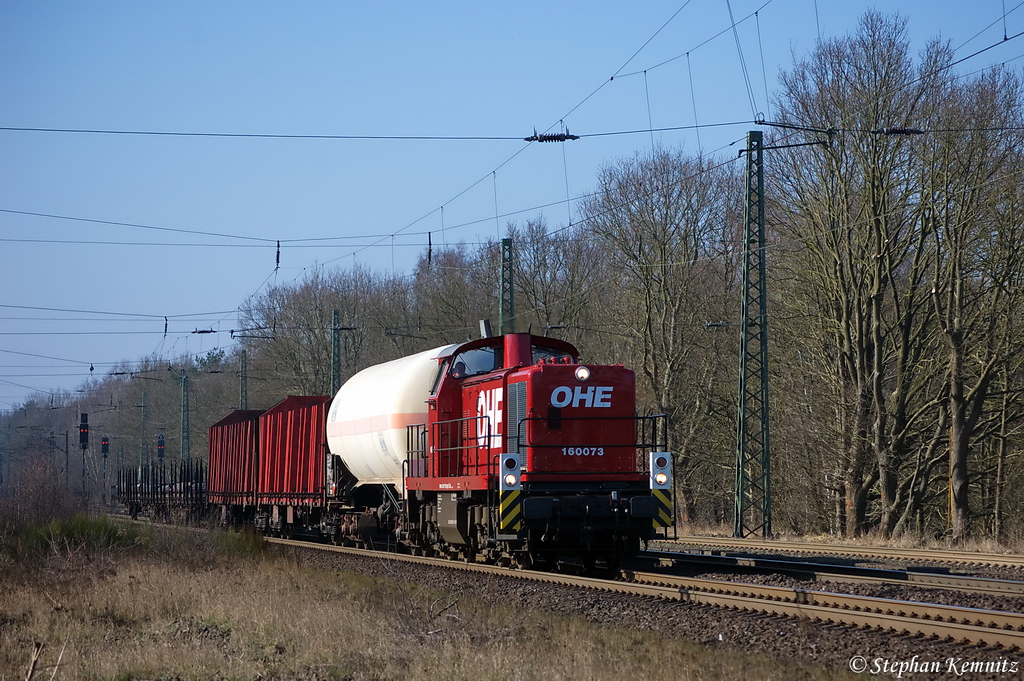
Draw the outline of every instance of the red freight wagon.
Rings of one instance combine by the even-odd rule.
[[[258,502],[261,506],[272,505],[271,515],[277,515],[279,505],[285,507],[290,515],[292,506],[310,506],[322,497],[325,478],[326,440],[326,424],[329,396],[289,396],[259,417],[260,456],[257,465],[256,489]]]
[[[236,410],[209,428],[209,445],[207,494],[209,503],[227,506],[248,506],[255,503],[255,462],[258,449],[258,423],[262,410]]]

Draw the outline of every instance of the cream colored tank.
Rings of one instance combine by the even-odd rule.
[[[346,467],[359,480],[358,484],[391,484],[402,488],[402,464],[406,457],[406,426],[427,423],[427,400],[438,371],[438,358],[450,355],[457,345],[438,348],[370,367],[354,375],[340,389],[332,402],[327,421],[327,437],[330,453],[340,456]]]

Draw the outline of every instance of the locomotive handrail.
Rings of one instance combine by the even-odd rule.
[[[407,426],[407,460],[424,462],[421,467],[410,465],[407,477],[457,477],[471,475],[494,474],[488,459],[490,448],[489,444],[494,435],[490,418],[485,415],[448,420],[429,424],[433,435],[431,439],[436,444],[428,451],[426,447],[426,428],[421,424]],[[449,446],[441,446],[446,440]]]
[[[667,450],[667,413],[656,415],[607,417],[601,416],[557,416],[559,423],[581,421],[634,421],[637,425],[633,443],[600,443],[603,448],[632,448],[640,450],[661,451]],[[523,417],[519,422],[517,429],[517,436],[520,447],[533,447],[539,449],[556,449],[563,446],[562,444],[545,444],[534,442],[532,438],[533,428],[524,426],[536,422],[546,422],[550,423],[552,419],[548,417]],[[647,435],[647,427],[649,423],[651,430],[649,442]],[[661,433],[659,438],[659,424]],[[524,438],[524,429],[526,434]]]
[[[402,465],[403,475],[403,490],[406,486],[405,479],[411,477],[426,477],[428,462],[427,435],[427,423],[406,425],[406,458]],[[414,464],[417,470],[415,475],[413,470]]]
[[[495,474],[489,454],[493,433],[490,419],[486,414],[426,424],[407,425],[407,456],[402,478],[441,477],[457,477],[467,475]],[[559,416],[560,423],[583,421],[633,421],[636,425],[633,442],[617,443],[601,443],[604,448],[630,448],[638,450],[660,451],[667,448],[667,414],[654,415],[609,417],[595,416]],[[529,423],[550,421],[544,417],[524,417],[516,424],[519,448],[554,449],[562,445],[535,442]],[[593,473],[597,475],[610,475],[637,472],[608,470]],[[428,427],[433,433],[432,441],[437,443],[428,450],[427,443]],[[565,471],[565,475],[579,475],[579,471]],[[560,475],[556,472],[545,472],[550,475]],[[446,441],[450,444],[441,446]]]
[[[537,480],[537,476],[552,477],[556,477],[560,476],[586,478],[591,477],[597,478],[611,476],[618,476],[633,475],[646,476],[647,472],[634,470],[609,470],[603,469],[601,470],[540,471],[533,471],[527,470],[523,472],[526,475],[534,476],[530,479]]]

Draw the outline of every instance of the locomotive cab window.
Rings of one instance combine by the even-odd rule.
[[[467,350],[457,355],[452,359],[450,375],[455,378],[462,378],[485,374],[501,367],[501,355],[497,353],[495,347],[486,347]]]
[[[446,359],[440,363],[438,370],[432,382],[429,395],[433,396],[436,395],[441,382],[442,377],[446,374],[449,365],[450,359]]]

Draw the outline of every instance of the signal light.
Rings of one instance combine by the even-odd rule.
[[[105,457],[109,451],[109,440],[107,437],[103,437],[101,441],[101,452]]]
[[[671,489],[672,485],[672,455],[668,452],[650,452],[650,483],[651,489]]]
[[[520,490],[521,488],[520,470],[521,464],[518,453],[507,453],[501,455],[501,464],[500,491],[504,492]]]
[[[87,413],[82,413],[79,432],[80,432],[80,445],[85,450],[88,446],[89,431],[88,422],[88,417]]]
[[[165,439],[163,434],[159,434],[157,441],[157,453],[158,459],[162,461],[164,457],[165,443]]]

